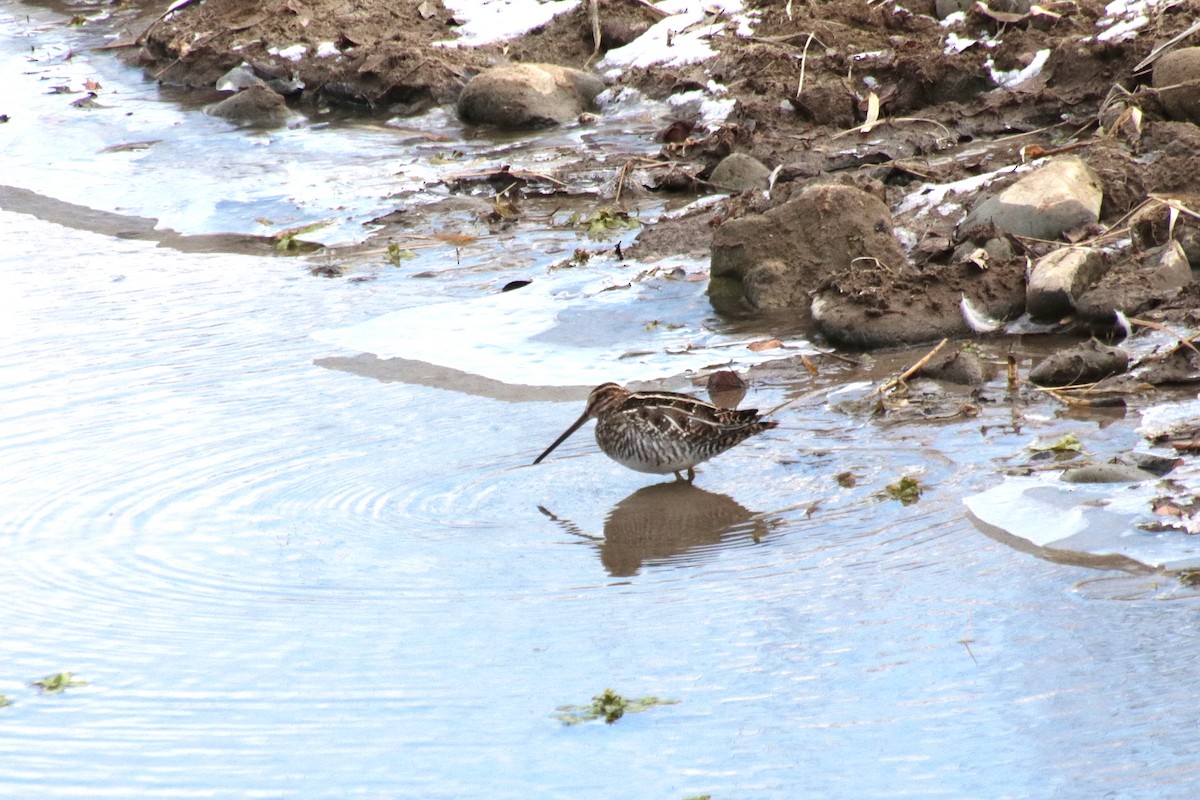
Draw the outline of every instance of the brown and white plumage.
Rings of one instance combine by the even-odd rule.
[[[753,435],[776,426],[776,422],[763,419],[757,410],[720,408],[688,395],[671,392],[632,392],[615,383],[604,383],[591,391],[585,411],[533,464],[539,463],[589,419],[597,419],[595,438],[602,451],[616,462],[636,471],[658,474],[674,473],[678,479],[693,480],[695,466],[731,448]]]

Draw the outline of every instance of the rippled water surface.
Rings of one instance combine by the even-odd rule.
[[[817,382],[801,372],[758,384],[746,402],[766,407],[797,397],[774,429],[702,467],[694,486],[664,484],[603,459],[585,431],[535,469],[527,465],[582,410],[576,380],[549,387],[418,361],[347,366],[359,354],[321,339],[400,309],[494,291],[475,277],[424,283],[394,269],[367,283],[314,278],[298,259],[191,253],[61,224],[0,209],[0,398],[0,695],[0,795],[7,797],[295,797],[552,798],[1191,797],[1200,781],[1196,602],[1160,586],[1164,578],[1050,562],[984,534],[968,520],[960,499],[991,484],[997,464],[1038,436],[1074,431],[1134,443],[1127,425],[1047,415],[1019,433],[1006,426],[1009,410],[985,406],[982,419],[885,427],[836,404],[837,368]],[[32,118],[73,144],[41,167],[28,157],[46,146],[0,125],[6,183],[77,205],[164,219],[189,232],[233,230],[233,219],[189,226],[243,185],[190,179],[185,191],[154,185],[137,160],[103,161],[79,137],[118,138],[102,122],[41,93],[47,73],[100,74],[185,130],[212,129],[200,152],[226,160],[261,140],[169,103],[101,52],[51,64],[29,60],[30,45],[72,41],[54,13],[0,4],[1,52],[15,99],[0,112]],[[314,176],[334,163],[352,196],[360,191],[352,166],[384,151],[387,131],[298,128],[254,152],[267,174],[288,170],[294,147],[316,154]],[[605,689],[680,701],[606,724],[562,725],[556,707],[585,703]],[[928,487],[914,506],[880,498],[884,486],[909,473]],[[88,684],[45,696],[26,684],[68,670]],[[297,188],[291,208],[321,203]]]

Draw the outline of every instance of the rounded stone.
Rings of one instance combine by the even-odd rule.
[[[1200,124],[1200,47],[1189,47],[1175,50],[1161,57],[1155,64],[1152,75],[1152,86],[1159,91],[1159,100],[1170,119]]]
[[[595,110],[595,98],[604,88],[603,81],[596,74],[553,64],[519,63],[493,67],[477,75],[468,82],[458,98],[457,111],[463,121],[475,124],[487,124],[513,129],[552,126],[577,119],[581,113]]]
[[[709,178],[709,183],[719,188],[738,193],[749,190],[766,190],[769,185],[771,170],[755,158],[742,153],[734,153],[723,159],[714,169]]]
[[[217,103],[207,110],[210,115],[226,119],[238,125],[269,127],[284,125],[290,115],[283,97],[264,85],[253,85]]]

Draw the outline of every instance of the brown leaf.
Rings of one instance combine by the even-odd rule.
[[[458,246],[463,246],[475,243],[479,239],[477,237],[465,234],[449,233],[435,233],[432,237],[447,244]]]
[[[747,346],[750,351],[757,352],[779,348],[783,346],[781,341],[777,339],[770,339],[766,340],[761,340],[751,343]]]

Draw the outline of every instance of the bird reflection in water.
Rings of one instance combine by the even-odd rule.
[[[710,492],[685,482],[668,482],[643,487],[619,502],[606,516],[603,538],[583,532],[575,523],[557,516],[540,505],[538,509],[572,535],[599,542],[600,559],[607,571],[614,577],[633,576],[647,563],[669,563],[692,551],[748,539],[757,542],[769,533],[774,524],[747,509],[726,495]]]

